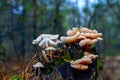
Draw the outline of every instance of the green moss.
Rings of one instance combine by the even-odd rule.
[[[12,76],[10,80],[23,80],[22,76],[16,74]]]
[[[100,74],[101,74],[101,71],[103,71],[104,62],[102,58],[100,57],[98,57],[97,60],[97,73]]]

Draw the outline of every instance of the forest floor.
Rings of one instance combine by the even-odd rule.
[[[104,70],[103,77],[104,79],[102,80],[120,80],[120,56],[113,56],[111,57],[105,57],[104,62],[104,69],[103,72]],[[0,60],[0,80],[1,80],[1,79],[3,76],[4,75],[10,76],[12,72],[12,74],[13,74],[17,72],[17,73],[21,73],[23,71],[23,67],[25,66],[22,66],[26,64],[26,62],[24,63],[20,63],[22,64],[18,63],[16,64],[9,62],[6,63],[6,64],[2,61]],[[12,69],[16,71],[11,71],[13,72],[9,71]],[[4,74],[2,73],[7,73],[5,74]],[[10,74],[6,74],[8,73]]]
[[[105,80],[120,80],[120,56],[115,56],[113,57],[105,57],[104,70],[104,75],[103,73],[104,79]]]

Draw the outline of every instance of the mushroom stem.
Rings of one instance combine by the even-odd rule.
[[[54,60],[52,58],[53,56],[52,57],[54,50],[57,50],[53,47],[49,47],[44,50],[46,50],[51,62]]]
[[[50,59],[50,63],[52,60],[51,56],[52,58],[51,50],[47,50],[47,55]]]
[[[50,62],[45,52],[46,51],[42,51],[42,54],[44,59],[48,64]]]
[[[40,76],[41,72],[40,73],[40,68],[38,68],[38,76]]]
[[[50,51],[50,58],[52,62],[53,60],[52,59],[52,55],[53,51],[51,49]]]
[[[41,77],[40,76],[40,68],[45,66],[40,62],[38,62],[34,65],[33,66],[35,70],[35,76]]]
[[[36,73],[37,75],[37,68],[35,68],[35,70],[34,75],[37,76]]]

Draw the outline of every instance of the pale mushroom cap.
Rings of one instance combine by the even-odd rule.
[[[48,47],[44,50],[57,50],[53,47]]]
[[[59,34],[54,35],[52,34],[42,34],[42,36],[41,34],[42,38],[46,38],[53,39],[57,39],[59,36]]]
[[[47,40],[48,42],[48,38],[45,38],[37,45],[42,47],[46,42]]]
[[[36,39],[32,41],[32,44],[40,44],[38,43],[42,41],[40,40],[47,40],[45,39],[54,40],[58,39],[59,35],[60,34],[54,34],[56,35],[50,34],[41,34],[41,35],[36,38]]]
[[[75,65],[71,64],[70,66],[75,69],[79,70],[83,70],[83,71],[88,69],[88,66],[87,65],[79,64],[73,64]]]
[[[79,29],[78,27],[73,27],[75,28],[71,28],[74,30]]]
[[[41,62],[38,62],[34,65],[32,66],[35,68],[45,67],[44,66]]]
[[[38,36],[35,40],[33,40],[32,44],[38,44],[41,40],[42,39],[41,36],[42,35]]]
[[[54,41],[50,40],[48,41],[51,46],[57,46],[57,45]]]
[[[57,44],[61,43],[63,42],[58,39],[56,39],[53,41]]]
[[[38,44],[38,41],[34,40],[33,40],[32,44]]]
[[[98,37],[97,40],[103,40],[103,38]]]

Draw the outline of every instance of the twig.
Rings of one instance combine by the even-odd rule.
[[[38,55],[38,51],[35,45],[35,54],[32,58],[28,65],[25,69],[22,74],[23,74],[23,79],[26,80],[25,75],[28,71],[33,62],[36,58]]]

